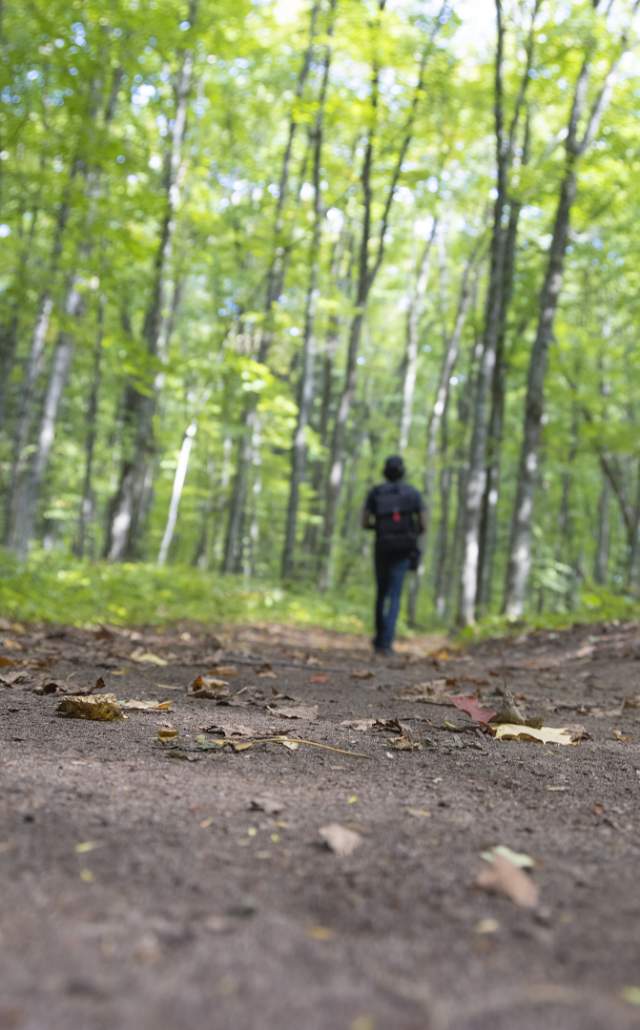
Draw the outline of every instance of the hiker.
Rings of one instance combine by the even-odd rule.
[[[403,459],[395,454],[386,459],[383,471],[386,482],[372,488],[367,496],[362,515],[362,527],[375,531],[375,570],[377,589],[375,609],[375,636],[372,642],[376,654],[393,655],[393,643],[404,578],[407,571],[417,569],[420,557],[418,538],[424,531],[423,511],[424,506],[420,492],[404,481],[405,469]]]

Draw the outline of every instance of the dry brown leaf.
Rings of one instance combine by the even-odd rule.
[[[272,667],[270,663],[266,662],[256,668],[256,675],[260,678],[268,678],[272,679],[277,678],[277,676]]]
[[[373,728],[377,720],[373,719],[357,719],[355,720],[346,720],[341,722],[340,725],[358,732],[362,732]]]
[[[224,680],[208,676],[198,675],[190,685],[188,692],[191,696],[203,699],[216,699],[226,698],[231,695],[231,690],[229,684]]]
[[[491,725],[490,730],[497,740],[515,740],[540,742],[544,744],[551,743],[562,745],[574,745],[585,738],[586,731],[580,726],[557,728],[543,726],[539,728],[512,724],[500,724],[495,726]]]
[[[28,681],[31,675],[27,670],[21,669],[6,672],[0,675],[0,686],[6,687],[10,688],[17,684],[23,683]]]
[[[368,669],[364,669],[360,670],[355,670],[351,672],[351,678],[358,680],[365,680],[373,678],[375,674],[372,670]]]
[[[252,799],[249,804],[249,810],[263,812],[269,815],[275,815],[281,813],[285,807],[283,803],[273,798],[263,796]]]
[[[448,649],[444,648],[440,648],[428,653],[428,657],[432,659],[437,662],[445,662],[451,660],[452,657],[454,657]]]
[[[329,681],[329,677],[325,674],[320,673],[311,676],[309,680],[309,684],[325,684]]]
[[[612,732],[612,737],[618,742],[626,744],[631,742],[632,738],[629,736],[624,734],[618,729],[614,729]]]
[[[336,823],[332,823],[320,828],[319,835],[329,849],[335,854],[341,857],[347,857],[351,855],[362,842],[362,838],[360,834]]]
[[[532,909],[537,906],[539,893],[537,886],[529,875],[502,854],[495,854],[490,866],[479,874],[475,885],[484,890],[494,893],[501,893],[508,897],[519,907]]]
[[[57,706],[56,711],[59,715],[71,718],[84,719],[100,721],[113,721],[123,719],[124,715],[114,695],[103,695],[99,697],[88,695],[83,696],[68,696],[61,699]]]
[[[4,655],[0,655],[0,667],[4,667],[15,666],[20,664],[19,660],[14,659]]]
[[[172,710],[173,702],[169,700],[162,701],[148,700],[129,699],[127,700],[118,700],[119,707],[128,710],[147,712],[164,712]]]
[[[316,720],[318,716],[318,705],[312,705],[283,706],[273,705],[267,705],[267,710],[273,715],[287,719],[298,719],[310,721]]]
[[[415,741],[409,736],[403,734],[403,735],[391,738],[388,745],[391,749],[402,751],[415,751],[422,750],[422,746],[419,742]]]
[[[433,680],[405,687],[399,694],[395,695],[396,699],[405,701],[430,703],[435,700],[439,700],[450,696],[452,683],[444,678]]]
[[[238,667],[233,665],[216,664],[209,671],[210,674],[222,677],[232,677],[238,675]]]

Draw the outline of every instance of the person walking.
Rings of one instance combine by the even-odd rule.
[[[374,559],[376,583],[375,622],[375,635],[372,643],[376,654],[393,655],[393,644],[404,579],[408,570],[417,568],[420,555],[417,538],[424,532],[424,505],[419,491],[404,481],[405,467],[402,457],[395,455],[386,458],[383,470],[385,482],[374,487],[368,492],[362,515],[362,528],[375,531]]]

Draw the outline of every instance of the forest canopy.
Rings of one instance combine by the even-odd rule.
[[[2,543],[21,562],[43,550],[60,558],[185,565],[260,580],[338,591],[367,580],[369,542],[360,527],[360,508],[388,453],[401,452],[426,504],[427,542],[410,598],[410,611],[468,626],[485,614],[566,610],[613,595],[636,598],[640,585],[639,322],[640,294],[639,0],[195,0],[167,3],[162,0],[6,0],[0,6],[2,101],[0,109],[0,470]]]

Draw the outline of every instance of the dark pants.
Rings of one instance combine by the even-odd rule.
[[[410,566],[410,558],[390,558],[375,554],[375,569],[377,588],[375,612],[375,623],[376,631],[373,643],[376,650],[386,650],[391,649],[393,643],[398,615],[404,578]]]

